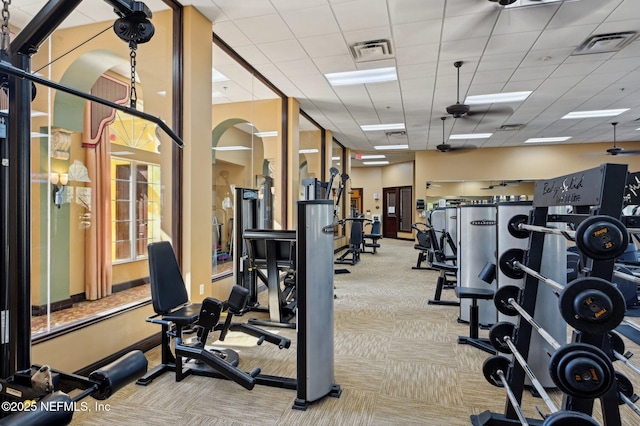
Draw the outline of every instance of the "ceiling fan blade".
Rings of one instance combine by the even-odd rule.
[[[490,115],[510,115],[514,112],[513,108],[504,106],[500,107],[493,107],[485,109],[477,109],[472,106],[471,110],[467,114],[467,116]]]

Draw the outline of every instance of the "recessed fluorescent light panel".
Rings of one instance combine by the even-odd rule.
[[[377,150],[393,150],[408,149],[408,145],[381,145],[379,146],[378,146],[373,147]]]
[[[395,67],[390,67],[386,68],[355,71],[334,73],[325,74],[325,76],[332,86],[340,86],[362,84],[382,82],[395,81],[397,80],[397,72]]]
[[[245,146],[223,146],[221,147],[214,147],[211,149],[218,151],[233,151],[246,150],[250,150],[250,148]]]
[[[531,138],[527,139],[524,143],[548,143],[559,142],[563,142],[571,138],[572,137],[541,137],[539,138]]]
[[[320,151],[317,149],[302,149],[298,151],[300,152],[298,153],[303,154],[308,154],[317,153]]]
[[[533,91],[522,91],[520,92],[512,92],[492,94],[481,95],[467,96],[464,103],[469,105],[480,104],[502,103],[509,102],[520,102],[525,100]]]
[[[619,115],[629,110],[629,108],[624,108],[622,109],[596,110],[588,111],[577,111],[571,112],[562,117],[562,119],[578,119],[589,118],[610,117]]]
[[[220,72],[214,68],[212,70],[212,82],[220,82],[229,81],[230,79]]]
[[[371,131],[394,130],[404,130],[405,128],[405,124],[403,123],[394,123],[390,124],[386,124],[368,125],[362,125],[360,126],[363,131]]]
[[[365,165],[384,165],[389,164],[389,161],[365,161],[361,163]]]
[[[278,131],[269,131],[265,132],[258,132],[254,133],[255,136],[260,137],[274,137],[278,136]]]
[[[492,135],[492,133],[479,133],[475,134],[453,134],[449,136],[449,139],[459,140],[464,139],[481,139],[490,138]]]
[[[378,155],[361,155],[360,159],[363,160],[376,159],[380,159],[385,158],[385,156],[384,154],[380,154]]]

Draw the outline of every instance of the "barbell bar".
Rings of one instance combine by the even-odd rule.
[[[640,408],[635,403],[638,399],[637,394],[635,396],[632,382],[625,376],[619,372],[615,373],[616,384],[618,395],[618,401],[619,405],[625,404],[629,407],[638,415],[640,415]]]
[[[534,320],[532,325],[553,348],[555,352],[551,356],[549,367],[550,376],[554,382],[561,390],[569,395],[580,398],[596,398],[606,393],[613,384],[614,370],[610,358],[600,349],[592,345],[581,343],[573,343],[565,345],[561,345],[551,336]],[[529,367],[525,367],[526,362],[513,343],[513,339],[516,329],[515,324],[508,322],[499,322],[492,327],[489,334],[489,339],[494,348],[500,352],[513,354],[526,372]],[[523,317],[528,320],[532,318]]]
[[[548,394],[533,372],[525,362],[523,366],[530,380],[552,413],[544,418],[543,426],[561,426],[565,425],[580,426],[599,426],[597,422],[591,417],[584,413],[572,411],[560,411]],[[498,387],[504,387],[510,402],[514,409],[518,418],[522,425],[529,425],[528,421],[507,380],[504,372],[510,368],[510,360],[503,356],[499,355],[495,355],[486,359],[483,365],[483,374],[489,383]],[[520,354],[516,351],[513,356]],[[521,358],[517,358],[519,363]]]

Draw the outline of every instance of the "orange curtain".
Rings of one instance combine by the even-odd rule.
[[[86,230],[85,273],[85,296],[87,300],[94,300],[108,296],[112,293],[112,257],[111,246],[112,242],[111,227],[111,199],[110,144],[108,127],[105,127],[102,133],[100,142],[94,148],[85,148],[86,155],[85,159],[90,180],[91,196],[91,226]]]

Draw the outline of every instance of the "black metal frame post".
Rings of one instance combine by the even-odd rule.
[[[30,79],[17,77],[5,69],[9,76],[9,90],[8,147],[8,197],[0,198],[0,211],[6,212],[6,220],[8,232],[8,253],[3,253],[2,261],[8,280],[0,280],[0,295],[8,295],[9,312],[3,311],[4,318],[1,326],[9,328],[9,358],[2,372],[12,374],[16,371],[29,368],[31,364],[31,276],[30,272],[31,264],[30,248],[31,238],[30,201],[31,197],[30,142],[32,88]],[[10,66],[18,72],[30,73],[30,56],[36,53],[39,47],[73,11],[83,0],[50,0],[20,32],[10,44],[9,53]],[[130,0],[103,0],[113,6],[118,15],[125,16],[131,13],[148,13],[148,8],[141,2]]]

